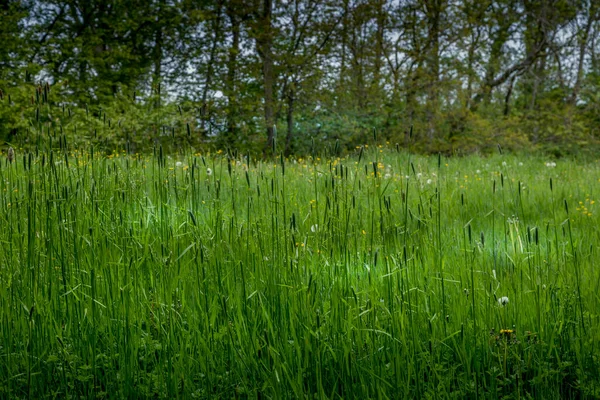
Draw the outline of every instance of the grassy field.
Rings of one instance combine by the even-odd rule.
[[[0,178],[0,398],[527,398],[600,398],[600,274],[599,269],[600,164],[503,155],[459,158],[421,157],[371,145],[345,158],[274,159],[268,163],[218,154],[190,154],[170,157],[115,154],[106,157],[88,152],[19,153],[13,163],[1,159]]]

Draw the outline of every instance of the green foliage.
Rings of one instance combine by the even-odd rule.
[[[0,103],[0,134],[5,143],[28,147],[54,145],[62,135],[75,147],[85,147],[93,143],[97,148],[111,152],[116,149],[128,149],[135,152],[147,152],[160,143],[174,152],[190,144],[198,148],[220,148],[258,155],[263,152],[266,141],[260,132],[264,124],[255,119],[237,125],[235,135],[229,136],[224,133],[226,115],[214,113],[203,131],[199,124],[199,111],[194,100],[168,101],[155,90],[149,95],[139,95],[123,86],[119,91],[101,105],[69,103],[71,89],[68,80],[54,85],[23,84],[2,92]],[[433,114],[431,122],[425,122],[424,109],[415,112],[412,126],[413,136],[409,137],[409,120],[393,109],[380,108],[371,112],[337,111],[330,107],[313,110],[305,109],[298,113],[294,127],[296,134],[293,138],[291,148],[296,155],[310,154],[316,148],[339,146],[343,154],[372,141],[374,133],[381,140],[421,153],[466,154],[472,153],[489,154],[499,146],[508,151],[539,151],[558,157],[577,154],[593,154],[600,145],[593,123],[582,111],[591,109],[592,104],[580,109],[574,107],[558,108],[552,100],[544,100],[542,104],[543,111],[517,112],[508,116],[487,115],[462,109],[440,110]],[[285,141],[285,123],[276,129],[280,147]],[[209,108],[219,109],[219,103],[210,103]]]
[[[196,113],[192,105],[183,102],[179,105],[172,103],[163,104],[160,96],[156,93],[150,96],[137,96],[131,91],[129,96],[124,94],[126,89],[112,96],[112,101],[105,102],[103,106],[84,104],[80,105],[64,101],[66,92],[71,91],[67,81],[54,86],[46,85],[26,85],[14,88],[5,94],[0,104],[0,119],[3,129],[1,133],[7,144],[34,149],[53,148],[59,146],[64,139],[75,148],[88,148],[91,143],[98,149],[110,152],[126,149],[130,152],[147,152],[161,144],[171,153],[184,146],[202,146],[206,139],[203,133],[198,131],[194,117]]]
[[[26,132],[30,127],[31,116],[27,104],[31,104],[31,96],[35,89],[34,85],[29,85],[9,89],[10,91],[0,89],[2,91],[0,95],[0,137],[4,142],[12,143],[16,141],[18,132]]]
[[[0,5],[0,41],[2,45],[0,48],[0,85],[13,81],[20,72],[26,58],[30,55],[30,50],[27,46],[27,35],[22,33],[24,26],[23,22],[29,11],[27,2],[9,0],[5,0]]]

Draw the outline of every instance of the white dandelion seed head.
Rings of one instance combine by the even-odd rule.
[[[521,162],[518,163],[519,166],[523,166],[523,163]]]
[[[498,300],[499,305],[504,306],[506,306],[509,302],[509,298],[505,296],[501,297]]]
[[[481,170],[477,169],[479,170],[476,170],[476,174],[481,174]]]
[[[387,179],[391,178],[391,174],[389,173],[387,173],[384,175],[384,179]]]
[[[506,161],[503,161],[502,164],[502,166],[507,166],[507,165]]]
[[[427,179],[426,183],[429,185],[430,184],[433,182],[432,179]]]
[[[180,167],[184,164],[180,161],[177,161],[175,164],[176,167]]]
[[[556,163],[554,162],[547,162],[545,163],[546,167],[552,168],[556,167]]]
[[[207,168],[206,172],[208,176],[212,175],[212,171],[213,172],[211,168]]]

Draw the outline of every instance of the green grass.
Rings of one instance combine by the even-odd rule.
[[[510,156],[447,158],[413,156],[373,147],[341,159],[277,159],[269,163],[217,154],[140,157],[121,154],[104,157],[87,153],[17,153],[17,161],[0,167],[0,398],[487,398],[600,398],[600,275],[598,271],[600,196],[600,164],[558,160],[553,168],[543,158]]]

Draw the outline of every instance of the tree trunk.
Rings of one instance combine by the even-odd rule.
[[[293,137],[294,131],[294,120],[293,116],[295,103],[295,95],[293,87],[288,89],[287,102],[287,131],[285,149],[285,153],[289,155],[291,148],[291,142]]]
[[[516,79],[516,76],[513,76],[510,81],[508,89],[505,97],[503,115],[507,117],[510,111],[510,101],[512,94],[514,86],[514,83]]]
[[[488,105],[491,100],[492,91],[494,87],[492,84],[498,71],[502,55],[504,46],[510,36],[510,30],[512,23],[512,18],[509,18],[511,10],[507,12],[497,15],[496,25],[497,29],[494,34],[490,48],[490,52],[488,62],[486,68],[484,80],[481,91],[476,97],[472,106],[472,110],[476,109],[480,100],[482,100],[484,104]],[[492,10],[493,13],[499,13],[499,10]]]
[[[576,79],[571,95],[569,99],[569,103],[573,105],[576,103],[577,99],[581,86],[586,49],[588,43],[590,30],[596,18],[596,7],[594,1],[590,6],[589,13],[586,25],[581,35],[579,43],[579,50],[577,68],[576,75]]]
[[[236,94],[236,80],[237,58],[239,53],[240,39],[240,18],[236,15],[236,11],[233,9],[228,7],[227,12],[230,20],[232,33],[232,43],[230,48],[227,62],[226,95],[228,99],[228,103],[226,112],[227,120],[227,136],[226,141],[227,145],[234,145],[237,127],[238,105]]]
[[[430,140],[434,138],[436,122],[435,119],[435,113],[439,105],[438,99],[439,95],[440,69],[440,59],[439,55],[440,43],[440,24],[445,0],[434,0],[424,2],[427,16],[428,33],[427,58],[427,65],[428,75],[427,80],[429,81],[427,90],[428,102],[426,110],[426,115],[428,126],[427,135]]]
[[[152,79],[152,88],[159,93],[159,85],[161,84],[162,72],[163,50],[163,29],[162,24],[159,23],[155,32],[155,45],[153,51],[153,61],[154,67]],[[164,0],[161,0],[157,13],[160,17],[163,8]],[[160,107],[160,103],[161,101],[160,96],[157,96],[156,107]]]
[[[385,11],[383,6],[385,1],[383,0],[377,0],[377,27],[375,45],[374,73],[373,76],[373,85],[377,90],[379,87],[383,56],[384,40],[384,34],[386,15]]]
[[[543,92],[543,84],[545,79],[546,61],[546,56],[539,58],[532,71],[533,81],[533,86],[531,91],[531,95],[529,107],[530,110],[534,110],[536,107],[538,95],[539,92]]]
[[[206,124],[209,118],[208,113],[208,93],[212,84],[212,81],[214,73],[214,64],[219,40],[221,33],[221,25],[223,0],[218,2],[213,27],[213,40],[211,46],[205,79],[205,82],[202,94],[201,105],[201,128],[203,132],[206,132]]]
[[[473,93],[473,83],[474,79],[477,75],[476,71],[474,66],[476,57],[476,53],[479,43],[481,36],[481,31],[479,27],[471,25],[470,39],[471,39],[468,50],[467,81],[467,94],[466,98],[465,109],[470,109],[471,105],[471,100]],[[482,14],[477,14],[478,18],[482,18]]]
[[[263,0],[263,4],[260,22],[260,27],[261,31],[257,32],[256,40],[258,52],[262,59],[263,84],[264,88],[264,113],[267,137],[265,152],[272,147],[275,139],[274,118],[274,76],[272,46],[273,39],[272,24],[272,11],[273,7],[272,0]]]
[[[346,77],[346,62],[347,52],[348,22],[348,18],[349,4],[348,0],[344,0],[343,11],[342,25],[341,34],[341,44],[340,65],[337,91],[340,95],[337,100],[338,106],[341,106],[343,96],[340,96],[344,92]]]
[[[413,124],[416,108],[415,95],[416,97],[416,89],[418,82],[422,53],[420,50],[420,46],[418,30],[417,15],[415,9],[410,9],[405,20],[406,27],[405,30],[410,37],[413,53],[412,58],[407,73],[407,77],[403,80],[404,84],[406,110],[408,117],[409,124]]]

